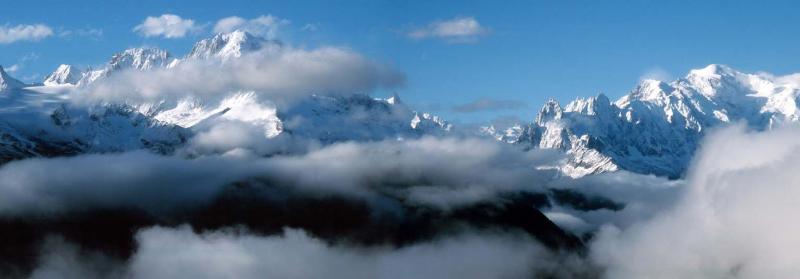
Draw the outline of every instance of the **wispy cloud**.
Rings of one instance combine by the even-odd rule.
[[[425,27],[415,29],[405,34],[409,37],[416,40],[432,38],[443,39],[452,43],[465,43],[477,41],[480,36],[485,35],[488,31],[488,29],[484,27],[473,17],[458,17],[444,21],[437,21],[429,24]]]
[[[20,65],[18,64],[14,64],[4,69],[5,71],[9,73],[13,73],[19,70],[20,69]]]
[[[800,210],[797,200],[800,195],[797,166],[800,161],[797,151],[800,146],[796,140],[800,133],[796,126],[756,133],[747,131],[746,125],[740,125],[718,131],[706,137],[705,142],[697,153],[685,186],[678,188],[680,199],[654,217],[638,222],[626,228],[605,227],[596,235],[592,245],[592,259],[606,267],[606,278],[643,278],[658,274],[655,278],[793,278],[799,269],[793,263],[800,261],[800,256],[789,248],[800,246],[800,227],[789,214]]]
[[[238,29],[269,38],[275,38],[280,27],[289,24],[288,20],[283,19],[270,15],[262,15],[252,19],[246,19],[241,17],[235,16],[228,17],[221,19],[214,25],[214,33],[221,33],[233,31]]]
[[[306,24],[300,29],[303,31],[308,31],[313,32],[318,30],[319,28],[319,24],[309,23],[307,24]]]
[[[669,81],[673,80],[673,76],[670,73],[663,69],[659,67],[653,67],[644,72],[640,77],[640,80],[647,80],[649,79],[654,80],[665,81]]]
[[[0,27],[0,44],[8,44],[21,41],[37,41],[52,36],[54,33],[52,29],[48,26],[43,24],[21,25],[16,25],[12,26],[7,24]]]
[[[181,18],[180,16],[172,14],[164,14],[158,17],[148,17],[140,24],[136,26],[133,30],[134,31],[145,37],[156,37],[160,36],[166,38],[181,38],[185,36],[189,33],[200,29],[201,27],[195,25],[195,20]]]
[[[69,30],[70,29],[60,30],[57,35],[62,38],[79,37],[86,37],[94,40],[98,40],[104,34],[102,29],[96,28],[83,28],[79,29]]]
[[[18,59],[16,63],[6,68],[5,67],[5,71],[9,73],[13,73],[18,71],[25,67],[28,63],[28,62],[38,60],[40,56],[36,52],[32,52],[25,55]]]
[[[500,100],[485,98],[481,98],[471,102],[459,105],[453,107],[453,111],[464,113],[469,113],[483,111],[513,110],[517,110],[526,108],[528,106],[524,102],[515,100]]]

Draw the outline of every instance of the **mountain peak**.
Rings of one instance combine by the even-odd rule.
[[[210,38],[203,39],[196,43],[191,51],[187,56],[189,58],[202,59],[206,59],[214,57],[224,60],[239,57],[245,53],[260,50],[266,45],[271,44],[280,46],[279,42],[266,39],[245,31],[239,30],[226,33],[219,33]]]
[[[725,76],[733,76],[738,74],[739,72],[730,67],[726,65],[718,64],[711,64],[703,68],[690,70],[688,76],[691,77],[719,78]]]
[[[554,98],[550,98],[542,107],[537,115],[536,119],[536,123],[542,125],[547,121],[561,119],[563,111],[560,105]]]
[[[564,112],[575,112],[588,115],[598,115],[598,110],[602,111],[606,111],[610,109],[611,103],[609,99],[603,93],[599,93],[597,96],[593,97],[586,98],[580,97],[571,102],[564,108]]]
[[[163,67],[167,65],[171,62],[171,55],[165,50],[154,48],[130,48],[114,55],[109,63],[110,68],[116,70],[118,69],[131,68],[139,70],[148,70],[154,68]]]
[[[748,75],[735,70],[727,66],[718,64],[712,64],[700,69],[691,70],[685,79],[691,86],[696,88],[701,93],[707,96],[717,96],[720,92],[721,89],[723,93],[731,93],[727,91],[739,92],[742,86],[748,87],[741,83],[747,83]],[[736,90],[723,90],[723,88],[739,88]]]
[[[393,105],[397,104],[401,104],[402,102],[399,96],[396,92],[393,92],[391,96],[390,97],[386,99],[386,102]]]
[[[61,64],[55,71],[46,77],[43,83],[46,85],[77,84],[82,77],[83,71],[72,65],[65,64]]]
[[[669,93],[673,91],[673,88],[668,84],[662,81],[657,80],[653,79],[646,79],[641,81],[637,87],[633,91],[629,96],[633,99],[645,101],[655,101],[662,102],[666,100]]]
[[[26,85],[22,82],[8,75],[5,71],[1,65],[0,68],[0,91],[4,91],[8,89],[21,88],[25,86]]]

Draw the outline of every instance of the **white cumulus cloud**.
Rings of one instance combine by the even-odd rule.
[[[140,24],[136,26],[133,30],[143,36],[150,37],[162,36],[166,38],[179,38],[183,37],[188,33],[201,28],[196,26],[194,20],[181,18],[180,16],[172,14],[164,14],[158,17],[148,17]]]
[[[0,44],[8,44],[20,41],[37,41],[51,36],[54,34],[53,30],[49,26],[42,24],[35,24],[31,25],[17,25],[13,26],[9,25],[0,26]]]

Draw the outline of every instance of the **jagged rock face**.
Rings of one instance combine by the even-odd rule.
[[[43,84],[48,86],[70,84],[74,85],[78,83],[83,76],[83,71],[74,66],[70,65],[62,64],[52,73],[45,78]]]
[[[682,176],[701,140],[709,128],[734,122],[742,121],[754,129],[769,129],[781,123],[798,121],[799,117],[796,101],[800,93],[800,83],[763,75],[745,74],[721,65],[711,65],[705,68],[691,71],[686,77],[669,83],[653,80],[644,80],[631,92],[613,103],[603,94],[587,99],[579,98],[571,102],[563,109],[553,100],[548,101],[540,111],[534,122],[524,126],[518,137],[511,139],[505,136],[504,141],[522,145],[528,148],[551,148],[565,150],[569,156],[563,170],[565,174],[576,177],[592,173],[612,171],[620,169],[675,178]]]

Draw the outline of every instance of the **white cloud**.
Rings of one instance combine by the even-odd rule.
[[[6,24],[8,25],[0,26],[0,44],[8,44],[20,41],[37,41],[52,36],[54,33],[52,29],[48,26],[43,24],[23,25],[17,25],[13,26]]]
[[[20,69],[20,65],[18,64],[14,64],[4,69],[5,71],[9,73],[13,73],[19,70]]]
[[[4,69],[5,71],[9,73],[13,73],[18,71],[25,67],[29,62],[38,60],[40,56],[36,53],[35,52],[31,52],[20,57],[16,63]],[[28,76],[24,79],[29,80]]]
[[[190,19],[184,19],[179,16],[172,14],[164,14],[158,17],[148,16],[141,24],[136,26],[133,30],[143,36],[147,37],[162,36],[166,38],[179,38],[183,37],[188,33],[199,29],[200,27],[196,26],[194,21]]]
[[[799,181],[800,151],[800,128],[794,127],[764,132],[749,132],[741,125],[720,131],[708,136],[689,172],[687,184],[682,190],[680,200],[653,218],[636,223],[626,228],[608,227],[602,230],[592,246],[592,257],[599,264],[607,268],[606,278],[794,278],[800,271],[797,264],[800,260],[795,247],[800,247],[800,227],[794,219],[794,213],[800,211],[800,192]]]
[[[313,32],[318,30],[319,28],[319,24],[309,23],[305,25],[301,28],[302,31],[306,31]]]
[[[32,279],[51,279],[55,278],[72,279],[93,279],[116,278],[126,278],[125,272],[122,268],[122,263],[118,262],[104,254],[97,252],[84,251],[77,245],[70,243],[59,237],[53,236],[44,240],[41,247],[38,261],[38,265],[27,278]]]
[[[480,36],[485,35],[488,31],[488,29],[484,27],[473,17],[458,17],[450,20],[434,22],[425,27],[413,30],[407,33],[407,36],[413,39],[419,39],[436,38],[443,39],[452,43],[463,43],[476,41]]]
[[[590,276],[595,271],[578,257],[548,251],[531,238],[511,233],[472,232],[444,237],[397,248],[389,246],[363,247],[350,246],[345,243],[331,244],[310,235],[303,230],[287,229],[281,234],[270,236],[255,235],[239,229],[227,229],[197,233],[187,226],[177,228],[151,227],[140,230],[136,235],[136,250],[129,261],[113,261],[98,253],[89,253],[56,237],[46,241],[39,263],[30,278],[35,279],[60,278],[129,278],[133,279],[184,278],[332,278],[422,279],[435,278],[579,278]]]
[[[395,196],[405,197],[410,203],[423,204],[446,208],[494,198],[496,194],[508,191],[541,191],[551,172],[533,170],[538,166],[560,158],[553,153],[542,151],[522,152],[512,147],[488,140],[447,138],[424,138],[415,140],[336,144],[294,155],[277,155],[267,158],[244,156],[230,156],[230,151],[261,146],[301,144],[296,139],[286,138],[273,141],[253,133],[243,124],[224,122],[222,126],[216,126],[192,139],[189,147],[198,150],[197,145],[213,152],[209,154],[195,153],[195,159],[186,159],[176,156],[160,156],[141,151],[116,154],[101,154],[49,159],[42,158],[13,161],[0,167],[0,216],[38,214],[116,207],[137,208],[153,212],[164,212],[176,207],[198,206],[213,199],[229,183],[256,178],[264,178],[310,192],[372,198],[390,192]],[[229,155],[212,155],[220,150]],[[400,188],[392,185],[409,185]]]
[[[280,27],[289,24],[288,20],[283,19],[270,15],[263,15],[252,19],[246,19],[236,16],[227,17],[219,20],[214,27],[214,33],[221,33],[230,32],[236,30],[241,30],[269,38],[275,38],[277,35]]]
[[[330,245],[299,230],[286,230],[283,235],[264,237],[233,231],[220,231],[196,235],[188,226],[176,229],[154,227],[141,231],[137,237],[139,245],[137,252],[131,261],[130,268],[133,278],[363,278],[533,278],[537,272],[559,273],[566,267],[559,262],[562,258],[546,250],[529,238],[511,235],[470,234],[455,236],[396,249],[390,247],[358,248],[339,245]]]
[[[548,177],[554,174],[544,171],[534,171],[535,167],[559,159],[555,154],[544,151],[523,152],[512,147],[489,140],[427,137],[418,140],[388,141],[369,143],[344,143],[336,144],[298,156],[277,156],[264,163],[268,168],[281,175],[281,179],[291,185],[319,191],[334,192],[367,196],[377,192],[389,192],[410,198],[412,203],[426,204],[445,208],[493,198],[496,193],[507,191],[540,191]],[[381,188],[386,185],[410,185],[399,189]],[[330,164],[331,160],[339,163]]]
[[[248,171],[252,169],[240,164],[247,161],[216,157],[194,160],[185,160],[178,158],[160,156],[141,151],[127,153],[102,155],[88,155],[65,158],[19,160],[5,164],[0,169],[0,193],[0,216],[23,214],[46,214],[58,212],[69,212],[87,209],[114,207],[131,207],[154,211],[168,210],[179,204],[188,205],[198,205],[213,198],[223,186],[239,178],[249,176]],[[223,167],[227,170],[223,173],[214,173]],[[103,181],[102,187],[97,187],[95,181]]]
[[[667,82],[673,80],[673,76],[668,72],[662,68],[656,67],[654,67],[649,69],[642,74],[640,78],[640,81],[647,80],[655,80]]]
[[[129,101],[147,101],[184,97],[191,95],[203,100],[213,100],[232,91],[255,91],[259,97],[272,101],[283,101],[313,94],[334,95],[350,95],[360,93],[367,93],[380,88],[395,88],[404,85],[405,76],[391,68],[372,61],[348,49],[327,47],[310,50],[295,49],[285,47],[277,49],[270,48],[257,52],[247,54],[239,59],[231,60],[227,62],[188,60],[171,69],[158,69],[144,72],[136,71],[121,72],[95,84],[82,96],[84,100]]]

